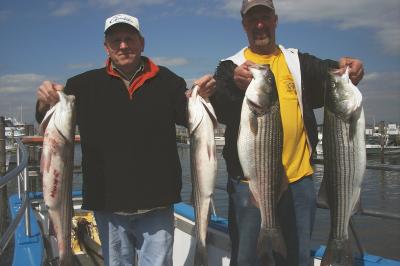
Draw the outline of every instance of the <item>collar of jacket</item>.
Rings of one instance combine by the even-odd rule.
[[[155,64],[150,59],[146,57],[142,57],[142,59],[144,63],[144,68],[134,79],[131,83],[128,89],[130,99],[134,98],[133,97],[134,92],[141,87],[144,83],[146,81],[156,76],[159,71],[159,67]],[[113,69],[112,65],[111,60],[109,57],[106,62],[106,67],[107,73],[111,76],[113,76],[122,79],[120,75],[117,71]]]

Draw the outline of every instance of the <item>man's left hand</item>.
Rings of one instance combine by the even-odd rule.
[[[198,85],[199,86],[198,93],[201,97],[206,98],[210,97],[215,91],[216,86],[216,82],[212,75],[205,75],[195,81],[194,80],[194,85]]]
[[[360,82],[364,75],[364,71],[363,64],[361,60],[349,57],[343,57],[339,59],[339,64],[340,72],[342,75],[345,71],[346,67],[349,67],[349,77],[353,84],[357,85]]]

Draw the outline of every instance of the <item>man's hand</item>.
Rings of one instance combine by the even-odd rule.
[[[343,57],[339,59],[339,66],[340,70],[339,73],[342,74],[346,71],[346,67],[349,67],[349,77],[353,84],[357,85],[361,80],[362,79],[364,74],[364,70],[362,61],[354,58],[348,57]]]
[[[207,98],[211,96],[215,91],[216,86],[216,82],[212,75],[205,75],[203,76],[195,81],[194,81],[193,85],[195,86],[195,85],[199,86],[198,93],[202,98]],[[190,90],[189,94],[189,96],[191,92]]]
[[[43,112],[47,111],[50,107],[56,104],[59,100],[59,96],[57,92],[58,91],[62,91],[64,87],[62,86],[64,85],[54,83],[46,80],[39,87],[37,91],[37,99],[39,103],[38,110],[39,112]]]
[[[238,88],[242,90],[246,90],[251,81],[253,77],[251,72],[249,70],[249,66],[254,65],[254,63],[250,61],[247,61],[241,65],[236,67],[234,71],[234,75],[233,77],[234,81]]]

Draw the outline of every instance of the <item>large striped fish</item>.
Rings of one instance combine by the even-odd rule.
[[[59,255],[59,265],[73,265],[72,260],[71,237],[72,201],[72,177],[73,173],[74,141],[75,119],[75,96],[68,96],[59,91],[59,102],[55,105],[46,113],[45,117],[40,126],[40,130],[42,134],[44,133],[43,147],[41,161],[41,170],[43,181],[43,192],[45,204],[48,209],[49,214],[57,240]]]
[[[348,228],[350,219],[353,214],[357,209],[361,190],[361,186],[366,165],[365,135],[365,122],[362,104],[362,96],[359,90],[349,81],[348,68],[343,75],[338,75],[334,70],[331,74],[331,87],[326,89],[325,96],[323,138],[324,164],[324,176],[319,193],[319,199],[329,205],[331,220],[330,235],[325,253],[322,260],[321,265],[332,265],[343,266],[354,265],[353,259],[349,242]]]
[[[238,152],[240,161],[245,177],[249,179],[249,187],[260,209],[261,217],[261,224],[260,233],[258,241],[257,253],[261,259],[268,258],[268,249],[272,246],[273,251],[285,257],[286,257],[286,247],[277,219],[277,208],[278,202],[283,190],[287,189],[287,178],[285,177],[282,162],[283,131],[281,121],[279,101],[274,77],[268,65],[264,66],[256,66],[250,67],[253,78],[246,91],[242,106],[238,140]]]
[[[188,101],[188,126],[190,138],[190,153],[193,197],[195,210],[195,226],[197,242],[194,263],[195,266],[201,265],[206,266],[208,262],[206,243],[207,230],[210,216],[210,207],[215,184],[217,169],[217,165],[216,148],[214,136],[214,129],[217,125],[217,119],[213,108],[210,102],[198,95],[198,86],[194,86]]]

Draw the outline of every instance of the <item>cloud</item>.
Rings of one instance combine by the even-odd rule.
[[[108,8],[121,9],[121,10],[126,9],[139,8],[139,7],[155,5],[165,4],[169,5],[171,1],[165,0],[138,0],[134,1],[130,0],[88,0],[89,5],[92,6],[104,8]]]
[[[177,66],[187,65],[189,63],[187,59],[186,58],[178,57],[174,58],[162,57],[156,57],[152,58],[156,64],[170,67]]]
[[[71,15],[75,13],[80,9],[80,5],[76,2],[64,2],[61,6],[57,8],[51,13],[53,16],[60,17],[67,16]]]
[[[280,0],[275,2],[275,7],[281,23],[294,22],[329,22],[336,26],[338,29],[345,30],[356,28],[364,28],[373,30],[377,41],[383,48],[386,53],[392,55],[400,55],[400,5],[399,0],[387,0],[383,1],[371,0],[349,0],[342,2],[323,0],[318,1],[312,0]],[[241,5],[241,1],[233,0],[224,0],[218,7],[230,16],[233,14],[238,18]]]
[[[88,9],[92,10],[100,8],[105,9],[113,9],[113,12],[126,12],[126,10],[138,9],[145,6],[160,5],[165,4],[163,5],[169,6],[172,4],[171,1],[165,0],[139,0],[134,1],[130,0],[88,0],[86,1],[74,1],[62,2],[61,6],[55,7],[56,3],[50,3],[54,8],[51,14],[52,16],[61,17],[73,15],[83,9]],[[0,10],[0,18],[1,20],[2,14]]]
[[[41,83],[44,79],[45,81],[45,76],[37,74],[33,74],[30,73],[26,74],[12,74],[0,76],[0,91],[2,95],[6,94],[23,92],[32,91],[32,89],[36,89]]]
[[[398,104],[400,97],[400,72],[392,71],[394,72],[377,72],[366,74],[362,82],[358,86],[363,94],[366,120],[371,121],[372,119],[381,120],[385,120],[389,122],[400,122],[400,105]]]
[[[74,69],[81,70],[91,69],[95,67],[96,67],[96,65],[92,63],[82,63],[80,64],[67,64],[66,67],[68,69],[76,70]]]
[[[0,116],[9,116],[18,117],[18,120],[22,116],[24,122],[34,122],[34,114],[36,98],[36,90],[43,80],[48,79],[44,76],[39,74],[29,73],[24,74],[11,74],[0,76]]]

